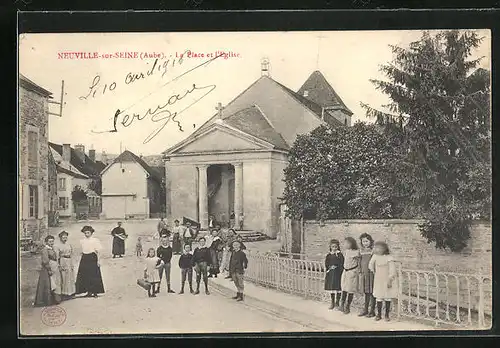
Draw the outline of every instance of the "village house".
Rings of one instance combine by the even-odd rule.
[[[85,153],[85,147],[79,143],[73,148],[68,144],[61,144],[49,143],[52,155],[56,164],[57,178],[58,213],[60,218],[64,218],[79,217],[81,213],[93,218],[98,218],[102,210],[102,204],[100,194],[100,172],[105,167],[102,163],[95,161],[95,150],[90,150],[88,157]],[[80,203],[74,201],[72,195],[76,188],[81,188],[85,193],[87,200]]]
[[[53,180],[53,176],[49,172],[49,164],[50,160],[48,144],[48,133],[49,103],[52,93],[38,85],[23,75],[20,75],[19,82],[19,169],[19,187],[20,233],[21,243],[30,240],[38,241],[47,234],[48,226],[48,216],[50,208],[50,203],[54,201],[54,191],[49,188],[49,179]]]
[[[167,214],[168,220],[185,217],[199,221],[202,229],[207,228],[209,215],[214,216],[217,221],[226,222],[234,212],[237,227],[239,218],[243,216],[243,229],[264,233],[274,239],[278,229],[281,205],[280,199],[284,189],[284,170],[288,162],[288,151],[298,135],[308,133],[322,124],[328,124],[335,127],[350,126],[352,113],[320,72],[314,71],[296,93],[290,89],[271,78],[268,73],[267,62],[262,63],[262,76],[223,108],[219,103],[217,113],[186,139],[164,152],[166,170]]]
[[[140,157],[130,151],[126,150],[117,157],[101,172],[102,186],[102,213],[104,218],[111,219],[127,219],[157,217],[163,215],[165,208],[164,171],[150,166]]]

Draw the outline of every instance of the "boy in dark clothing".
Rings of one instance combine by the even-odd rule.
[[[246,255],[241,249],[241,242],[237,241],[233,241],[233,250],[230,261],[229,270],[236,287],[237,291],[237,295],[232,298],[238,301],[243,301],[244,281],[244,270],[247,268],[248,262]]]
[[[199,294],[199,290],[201,278],[203,277],[203,281],[205,286],[205,292],[208,296],[210,293],[208,289],[208,267],[211,263],[210,251],[205,245],[205,238],[201,237],[199,241],[200,247],[195,248],[193,255],[193,262],[196,273],[196,288],[195,295]]]
[[[159,267],[159,271],[160,283],[165,272],[167,286],[167,293],[175,293],[171,288],[170,280],[171,262],[173,251],[170,245],[169,239],[166,235],[162,235],[160,245],[157,249],[157,255],[163,262],[163,266]],[[160,293],[160,286],[159,284],[156,293]]]
[[[192,286],[193,264],[193,254],[191,254],[191,246],[187,243],[184,247],[184,253],[180,256],[179,261],[179,266],[181,270],[181,290],[178,294],[184,294],[184,286],[187,278],[189,285],[191,293],[195,293]]]

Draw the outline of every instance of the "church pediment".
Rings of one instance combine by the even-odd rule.
[[[245,151],[272,149],[272,145],[251,136],[245,133],[218,125],[215,125],[205,132],[191,139],[188,139],[169,151],[170,154],[180,154],[199,153]]]

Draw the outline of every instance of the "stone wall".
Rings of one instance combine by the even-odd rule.
[[[43,238],[47,234],[48,226],[48,213],[50,200],[48,190],[48,102],[47,98],[24,88],[20,88],[19,93],[19,163],[20,169],[19,178],[20,189],[21,237],[30,237],[36,240]],[[28,131],[34,131],[38,133],[38,152],[37,165],[28,165]],[[39,208],[38,213],[38,218],[30,217],[28,213],[29,205],[29,185],[33,185],[38,186],[38,192],[39,196],[38,203]]]
[[[333,238],[340,240],[348,236],[358,239],[362,233],[369,233],[376,240],[381,240],[387,242],[393,255],[401,262],[404,268],[419,269],[431,269],[435,267],[440,271],[467,273],[491,275],[492,267],[492,231],[491,224],[487,222],[477,222],[472,225],[471,232],[471,237],[466,248],[461,252],[455,253],[448,250],[437,250],[432,243],[430,244],[421,236],[418,227],[419,220],[350,220],[346,221],[326,221],[322,226],[318,222],[308,221],[304,223],[304,242],[303,251],[310,259],[322,260],[328,249],[328,241]]]

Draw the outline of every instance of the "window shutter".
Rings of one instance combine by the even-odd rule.
[[[21,215],[22,219],[26,219],[28,218],[29,210],[29,189],[28,185],[22,185],[20,186],[21,194],[21,202],[20,207]]]
[[[44,195],[43,186],[39,185],[37,188],[38,192],[38,218],[41,219],[44,217]]]

